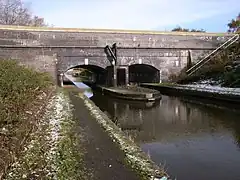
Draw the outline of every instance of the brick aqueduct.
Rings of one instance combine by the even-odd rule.
[[[194,60],[208,53],[230,38],[232,35],[225,33],[203,33],[169,32],[145,31],[112,30],[96,29],[79,29],[57,28],[36,28],[26,27],[0,26],[0,59],[16,59],[21,64],[33,67],[39,70],[49,72],[57,80],[59,75],[69,69],[78,66],[88,68],[99,74],[111,66],[105,47],[116,43],[117,47],[117,67],[119,72],[124,69],[124,74],[120,73],[125,82],[137,81],[145,78],[145,81],[154,82],[158,82],[160,75],[162,80],[168,80],[170,74],[178,73],[187,63],[188,50],[191,50],[193,59]],[[106,80],[113,77],[108,77]]]

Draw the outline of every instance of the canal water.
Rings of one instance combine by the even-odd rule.
[[[154,102],[143,102],[129,101],[117,99],[108,96],[104,96],[96,92],[92,93],[87,87],[86,95],[103,111],[131,138],[149,155],[151,159],[159,165],[163,165],[173,179],[182,180],[240,180],[240,113],[239,109],[230,108],[224,105],[218,106],[215,102],[214,106],[198,99],[196,100],[182,99],[177,97],[163,96],[161,100]],[[78,86],[84,86],[81,82]]]

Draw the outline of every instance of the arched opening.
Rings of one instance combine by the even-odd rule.
[[[79,66],[72,67],[68,69],[65,73],[65,74],[70,75],[76,80],[83,82],[87,84],[105,84],[106,78],[106,69],[103,68],[95,65],[77,65]]]
[[[144,64],[134,64],[129,66],[129,82],[132,83],[159,83],[160,79],[160,71],[156,68],[150,65]]]

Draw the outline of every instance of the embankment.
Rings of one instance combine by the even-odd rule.
[[[164,167],[159,167],[150,160],[146,155],[140,148],[139,146],[138,146],[124,134],[122,130],[113,123],[112,120],[107,117],[107,115],[102,112],[93,102],[83,95],[80,94],[80,98],[83,100],[85,108],[87,108],[93,119],[95,121],[101,126],[112,140],[122,152],[124,155],[125,163],[126,163],[139,174],[140,174],[143,179],[150,179],[151,176],[157,178],[163,177],[164,176],[168,177],[168,176],[163,168]]]
[[[37,125],[38,121],[42,116],[44,112],[46,106],[49,99],[52,95],[54,90],[52,82],[48,75],[44,73],[40,73],[30,69],[18,65],[15,61],[11,60],[0,60],[0,129],[0,179],[4,177],[11,167],[21,155],[29,140],[31,132],[34,131]]]
[[[212,100],[224,102],[236,103],[236,104],[240,103],[240,93],[239,88],[221,88],[211,87],[213,88],[205,87],[198,87],[182,85],[172,84],[167,85],[163,84],[141,84],[141,86],[158,90],[163,94],[165,94],[175,96],[183,96],[194,97]]]
[[[0,61],[1,72],[0,75],[0,106],[1,110],[0,119],[0,140],[1,145],[0,154],[0,179],[12,180],[25,179],[81,179],[85,180],[103,179],[149,179],[152,177],[159,177],[167,176],[163,168],[156,166],[141,150],[137,145],[133,142],[90,100],[78,92],[75,95],[61,88],[56,88],[47,74],[37,72],[19,65],[13,61]]]

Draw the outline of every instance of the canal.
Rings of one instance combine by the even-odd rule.
[[[177,180],[240,180],[240,112],[238,108],[234,109],[225,105],[207,103],[197,99],[193,100],[167,96],[163,95],[161,100],[154,102],[141,102],[121,100],[106,96],[104,96],[97,92],[92,92],[81,83],[77,83],[78,87],[83,87],[86,89],[85,94],[104,112],[132,139],[148,154],[151,159],[159,165],[163,165],[172,178],[177,178]]]

